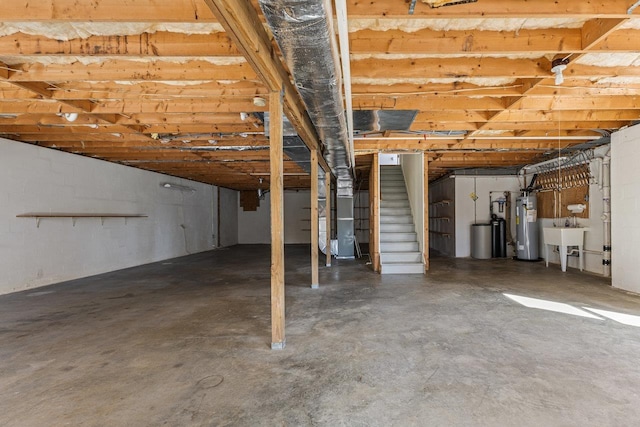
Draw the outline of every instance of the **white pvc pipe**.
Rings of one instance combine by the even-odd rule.
[[[336,12],[338,28],[338,36],[339,40],[342,69],[343,84],[345,93],[346,115],[348,133],[349,153],[352,167],[355,172],[355,163],[354,140],[353,136],[354,132],[352,99],[349,44],[348,27],[347,9],[345,0],[335,0]]]
[[[603,224],[603,275],[606,277],[610,277],[611,273],[611,207],[610,166],[611,157],[609,153],[606,154],[603,160],[603,212],[602,216]]]

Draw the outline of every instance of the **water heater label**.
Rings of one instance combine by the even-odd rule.
[[[518,250],[523,250],[525,249],[524,245],[518,245]]]
[[[529,222],[536,222],[537,220],[537,211],[536,209],[526,210],[526,221]]]

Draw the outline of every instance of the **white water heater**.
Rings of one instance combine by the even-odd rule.
[[[539,254],[537,215],[537,201],[535,196],[522,196],[517,198],[516,203],[516,258],[520,260],[529,260],[534,261],[538,260]]]

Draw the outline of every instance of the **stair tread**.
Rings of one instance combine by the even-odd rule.
[[[386,236],[394,235],[417,235],[417,233],[411,231],[403,232],[396,232],[390,231],[392,232],[386,231],[381,231],[380,235],[388,235]]]
[[[396,265],[394,266],[402,265],[412,265],[410,266],[418,265],[422,266],[424,264],[421,262],[385,262],[382,264],[387,265]]]

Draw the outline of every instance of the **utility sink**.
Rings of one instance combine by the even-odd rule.
[[[581,272],[584,268],[583,250],[584,238],[584,233],[590,229],[588,228],[576,227],[545,227],[543,230],[543,235],[545,247],[545,259],[546,265],[548,268],[549,252],[549,245],[555,245],[559,246],[560,254],[561,268],[564,273],[566,271],[567,257],[567,246],[578,246],[579,254],[580,268]]]

